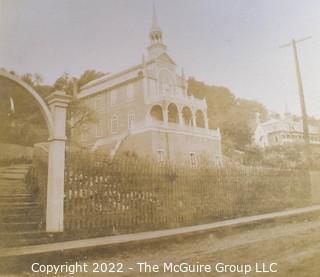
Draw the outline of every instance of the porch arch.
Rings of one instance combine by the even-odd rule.
[[[187,106],[184,106],[182,109],[182,114],[183,122],[185,125],[192,126],[193,122],[193,117],[191,109]]]
[[[164,119],[163,110],[161,105],[157,104],[157,105],[152,106],[149,113],[152,119],[154,119],[160,121],[164,121]]]
[[[179,113],[177,105],[173,103],[170,103],[168,106],[167,110],[168,114],[168,122],[177,123],[179,123]]]

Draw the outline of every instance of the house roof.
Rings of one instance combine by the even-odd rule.
[[[297,121],[295,121],[291,118],[287,118],[277,119],[273,118],[261,124],[260,123],[261,128],[267,133],[278,132],[294,132],[303,133],[303,125],[301,120]],[[309,124],[309,133],[312,134],[318,134],[318,128]]]
[[[135,65],[124,70],[116,73],[106,75],[92,81],[81,87],[79,91],[78,98],[81,98],[89,96],[110,88],[133,79],[141,77],[138,74],[143,70],[144,66],[143,61],[142,63]],[[172,58],[165,52],[157,57],[149,60],[144,64],[147,66],[158,61],[163,60],[171,64],[176,65]]]

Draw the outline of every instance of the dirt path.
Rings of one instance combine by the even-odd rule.
[[[218,263],[231,264],[249,264],[254,269],[256,263],[268,265],[272,263],[277,263],[277,273],[261,273],[251,272],[245,276],[315,276],[320,276],[320,218],[313,221],[278,223],[271,223],[235,229],[226,229],[222,231],[174,241],[170,240],[165,242],[148,244],[141,246],[132,246],[128,249],[109,249],[101,250],[97,253],[87,253],[71,260],[65,259],[71,264],[75,262],[86,263],[90,266],[89,273],[76,274],[75,276],[168,276],[244,276],[244,273],[217,273],[214,265]],[[163,273],[163,267],[161,267],[165,262],[177,264],[183,263],[194,264],[210,264],[214,270],[210,273]],[[124,273],[92,273],[92,266],[94,262],[101,264],[106,263],[122,263],[124,267]],[[136,262],[146,262],[152,265],[161,265],[159,273],[141,273]],[[13,276],[55,276],[38,273],[32,274],[30,270]],[[46,260],[54,263],[56,257],[52,257]],[[70,274],[58,274],[58,276],[70,276]]]

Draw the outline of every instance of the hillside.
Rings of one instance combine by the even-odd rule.
[[[188,93],[200,98],[206,98],[208,105],[208,115],[210,128],[220,128],[222,134],[224,150],[233,149],[243,150],[245,146],[251,143],[252,134],[255,126],[255,116],[258,111],[261,115],[263,120],[267,115],[267,111],[263,105],[254,101],[238,98],[225,87],[210,86],[193,78],[188,79]],[[46,140],[47,134],[45,124],[40,111],[32,97],[24,93],[21,93],[21,87],[11,84],[1,79],[1,95],[0,114],[1,118],[0,131],[0,141],[28,145],[32,145],[36,142]],[[53,86],[47,84],[43,84],[39,75],[26,74],[21,77],[37,91],[41,96],[45,97],[55,89],[64,90],[71,95],[74,79],[65,73],[57,79]],[[103,73],[92,70],[86,70],[76,81],[82,85],[90,81],[103,75]],[[15,104],[15,108],[14,112],[10,110],[10,104],[9,97],[13,98]],[[81,106],[73,105],[74,112],[81,112]]]
[[[259,112],[262,120],[266,119],[268,113],[266,108],[260,103],[255,101],[239,98],[238,98],[225,87],[210,86],[191,77],[188,81],[188,94],[200,98],[206,98],[208,106],[209,128],[220,128],[222,135],[224,151],[234,148],[240,150],[244,150],[245,146],[251,144],[252,140],[252,135],[255,128],[255,123],[256,113]]]

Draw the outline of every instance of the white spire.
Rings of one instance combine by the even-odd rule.
[[[161,29],[158,24],[157,16],[156,11],[155,5],[153,2],[153,11],[152,22],[152,26],[150,31],[160,31],[161,33]]]
[[[162,32],[162,31],[158,23],[156,9],[154,4],[153,3],[153,7],[152,24],[149,33],[150,40],[150,44],[148,47],[148,59],[149,59],[155,58],[166,52],[166,46],[163,42],[162,37],[163,39]]]
[[[157,17],[155,5],[153,3],[153,12],[152,21],[152,25],[150,29],[149,35],[150,35],[151,42],[152,44],[157,43],[162,43],[162,32],[157,20]]]

